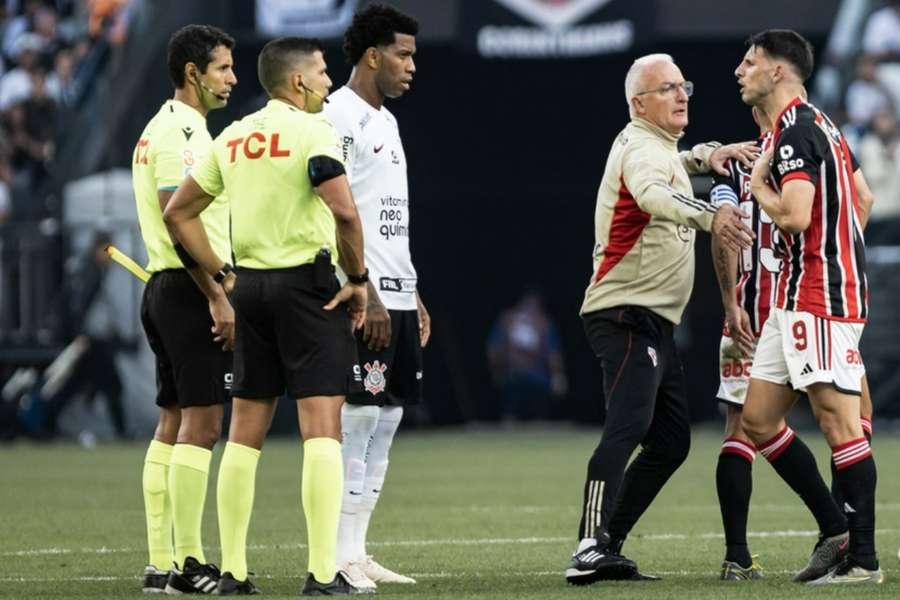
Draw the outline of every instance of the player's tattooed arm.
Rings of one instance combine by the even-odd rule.
[[[727,246],[717,237],[713,235],[711,243],[714,269],[719,286],[724,311],[729,334],[735,342],[744,356],[749,356],[753,350],[753,336],[749,321],[749,316],[737,300],[736,293],[737,253]]]

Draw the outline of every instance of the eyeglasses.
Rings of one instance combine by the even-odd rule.
[[[663,95],[671,95],[678,92],[677,91],[680,87],[687,97],[691,97],[694,90],[694,84],[690,81],[685,81],[681,83],[667,83],[656,89],[640,92],[634,95],[637,96],[653,93],[659,93]]]

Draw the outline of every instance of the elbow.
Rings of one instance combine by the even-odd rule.
[[[176,227],[180,220],[179,215],[175,207],[175,203],[170,201],[164,210],[162,216],[164,222],[167,226],[172,227]]]
[[[174,226],[176,221],[175,220],[175,215],[172,209],[172,204],[171,201],[163,211],[162,217],[165,224],[169,226]]]
[[[339,226],[349,226],[359,222],[359,216],[358,211],[355,206],[351,206],[333,212],[335,220]]]
[[[779,224],[780,228],[786,232],[793,235],[804,232],[809,227],[811,220],[810,214],[805,216],[789,215]]]
[[[860,194],[859,199],[860,206],[862,210],[865,214],[869,214],[871,211],[874,204],[874,197],[870,192],[865,194]]]

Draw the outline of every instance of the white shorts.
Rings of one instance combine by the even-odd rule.
[[[857,395],[861,394],[861,378],[866,374],[858,344],[865,326],[861,323],[844,322],[820,318],[810,313],[772,309],[761,333],[752,367],[752,377],[778,384],[789,384],[797,391],[806,391],[807,386],[816,383],[830,383],[841,392]]]
[[[720,385],[716,396],[720,401],[729,404],[743,407],[750,379],[750,374],[755,352],[746,357],[742,356],[733,338],[723,335],[720,344]],[[755,342],[758,344],[758,337]]]

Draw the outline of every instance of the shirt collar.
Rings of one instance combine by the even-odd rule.
[[[679,134],[675,135],[641,117],[633,117],[631,121],[636,127],[643,129],[661,138],[666,141],[671,143],[671,145],[676,146],[678,141],[684,134],[683,132]]]

